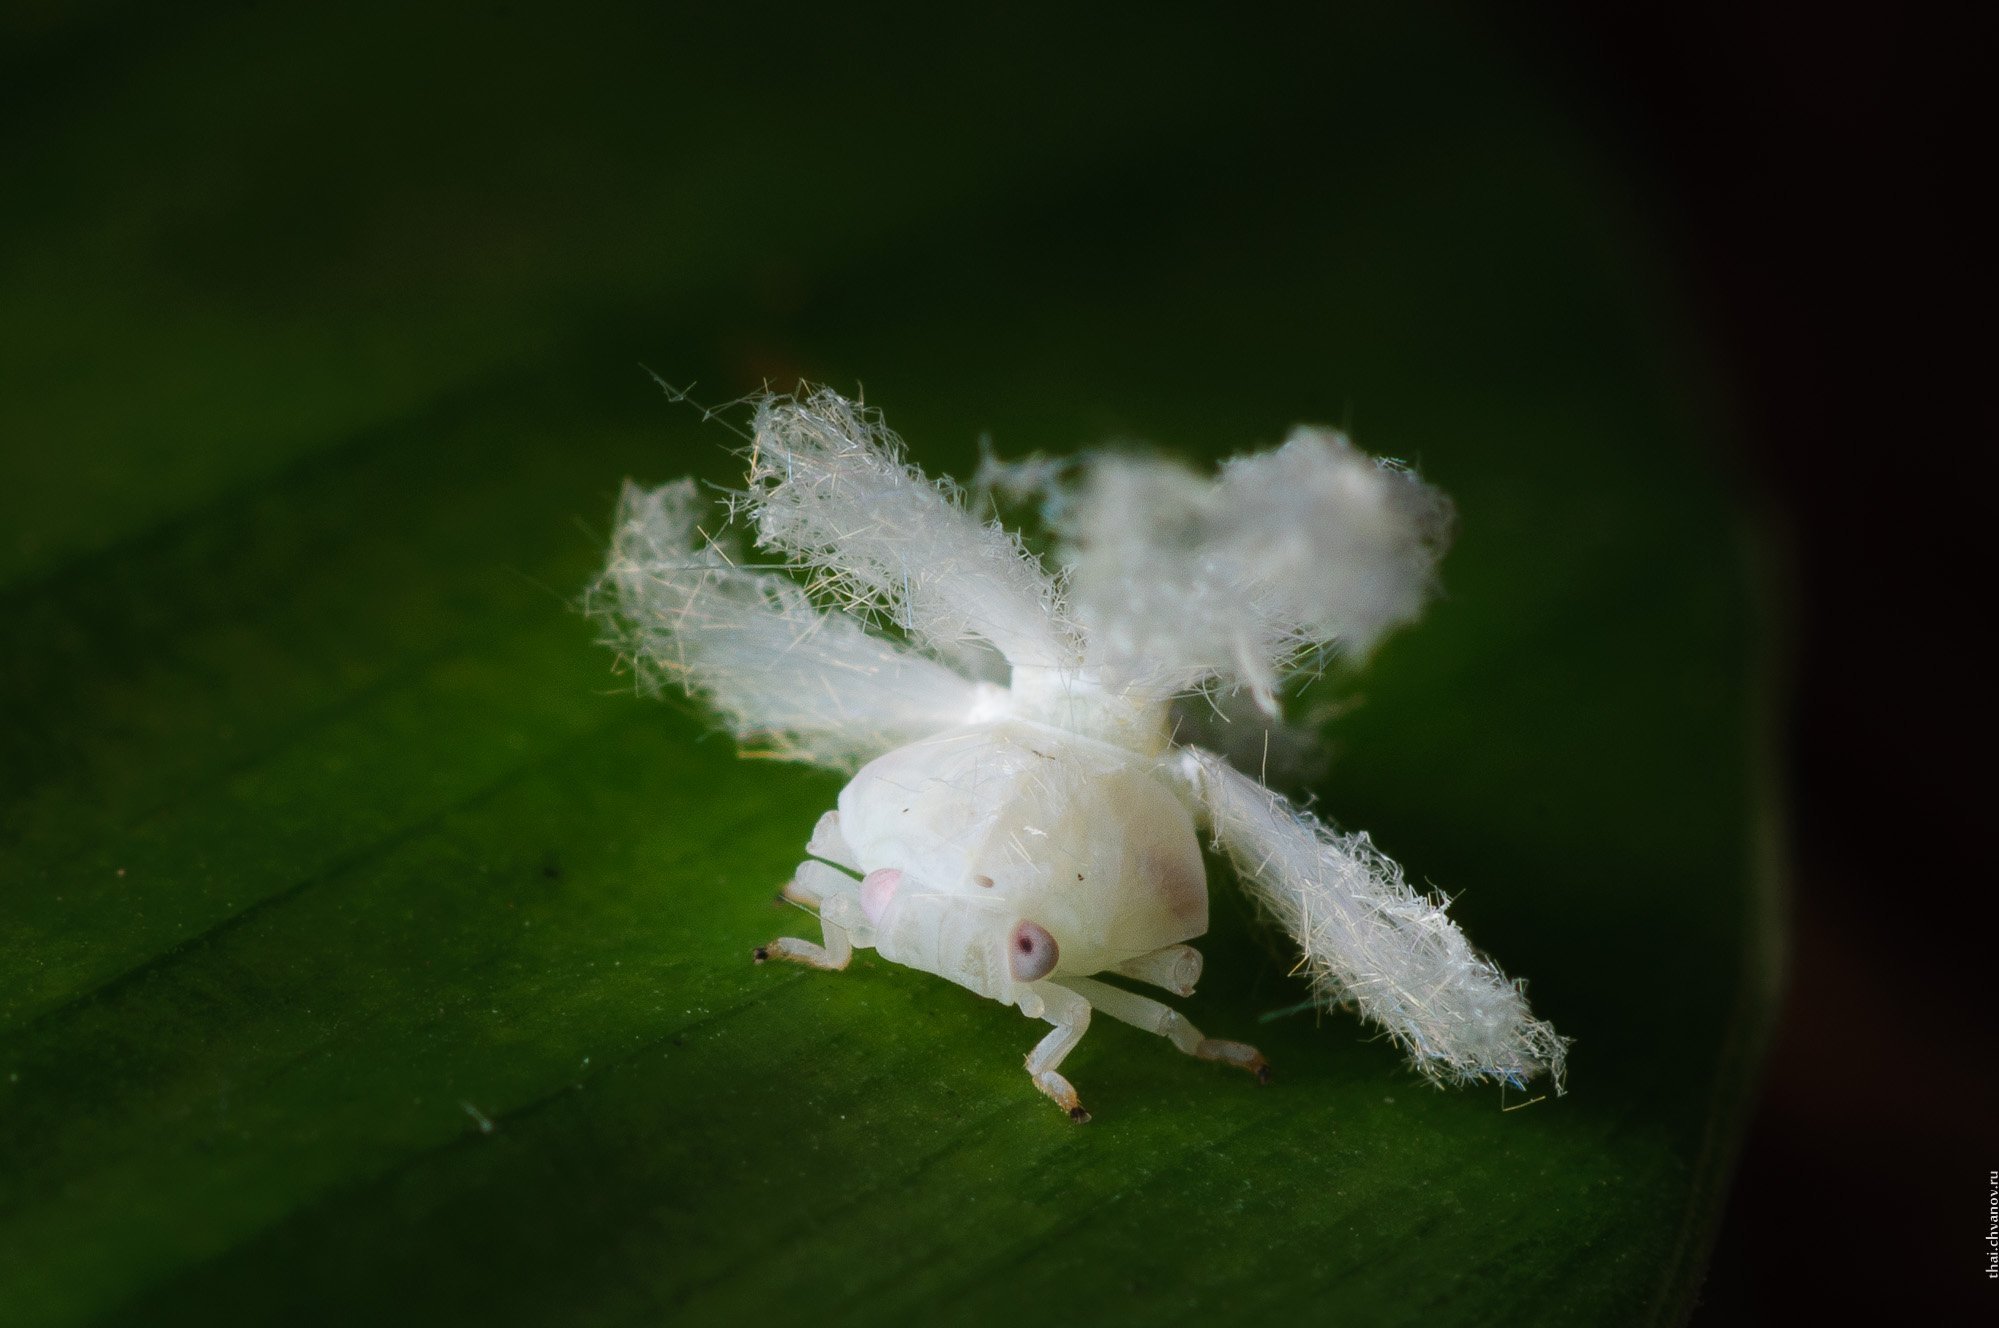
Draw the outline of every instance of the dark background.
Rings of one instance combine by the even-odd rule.
[[[1788,544],[1793,595],[1788,743],[1793,930],[1788,990],[1761,1097],[1696,1323],[1776,1322],[1811,1312],[1958,1306],[1975,1288],[1999,1084],[1992,1071],[1990,870],[1971,847],[1990,819],[1973,753],[1987,724],[1965,624],[1989,602],[1980,469],[1991,439],[1984,327],[1970,307],[1990,257],[1971,248],[1970,180],[1989,151],[1989,45],[1926,7],[1847,7],[1781,3],[1601,6],[1539,5],[1520,42],[1650,178],[1649,210],[1675,249],[1740,426],[1735,444]]]

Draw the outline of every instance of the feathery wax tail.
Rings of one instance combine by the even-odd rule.
[[[1014,664],[1059,667],[1075,662],[1078,647],[1061,621],[1055,585],[1015,536],[966,512],[954,485],[930,480],[904,460],[901,442],[881,424],[878,416],[826,389],[801,397],[766,397],[755,413],[752,470],[745,500],[760,546],[781,551],[813,570],[815,587],[858,615],[890,621],[919,645],[951,658],[976,652],[987,642]]]
[[[1522,987],[1471,946],[1437,901],[1415,890],[1364,833],[1340,834],[1206,751],[1183,749],[1177,771],[1204,810],[1213,835],[1257,901],[1300,943],[1316,994],[1328,1005],[1348,1005],[1389,1033],[1419,1072],[1440,1085],[1492,1080],[1518,1086],[1545,1073],[1560,1094],[1568,1041],[1531,1014]]]
[[[1326,647],[1362,657],[1390,630],[1417,617],[1433,585],[1436,564],[1449,540],[1453,512],[1447,499],[1403,466],[1366,456],[1335,431],[1301,427],[1274,451],[1236,457],[1211,480],[1168,460],[1112,455],[1091,459],[1074,491],[1044,480],[1073,574],[1070,592],[1077,620],[1089,633],[1088,663],[1163,697],[1212,683],[1249,690],[1266,714],[1276,713],[1275,693],[1286,673]]]
[[[606,641],[631,659],[640,690],[655,694],[670,682],[707,698],[739,738],[786,758],[849,769],[896,747],[963,722],[978,700],[979,687],[943,665],[879,639],[854,619],[815,607],[804,588],[781,574],[742,568],[696,529],[702,506],[691,479],[649,490],[627,482],[621,496],[609,564],[588,593],[587,609],[606,628]]]

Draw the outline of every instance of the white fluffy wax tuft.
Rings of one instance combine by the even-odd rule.
[[[1075,664],[1079,652],[1052,581],[1015,535],[966,511],[954,484],[932,481],[904,460],[902,445],[874,414],[826,389],[800,397],[766,396],[755,413],[751,476],[744,500],[759,546],[791,556],[813,574],[813,587],[852,613],[893,624],[920,646],[956,659],[988,642],[1016,666],[1066,667]]]
[[[609,564],[589,593],[588,610],[605,626],[607,640],[631,662],[641,691],[656,693],[669,681],[708,698],[739,738],[773,755],[846,769],[963,722],[977,701],[979,687],[940,664],[881,639],[849,616],[816,608],[803,588],[784,575],[742,568],[696,529],[701,506],[692,480],[648,490],[627,482],[622,492]]]
[[[1408,885],[1400,867],[1376,848],[1365,833],[1339,833],[1208,752],[1187,747],[1175,759],[1176,772],[1194,794],[1214,837],[1257,902],[1300,942],[1317,997],[1327,1006],[1349,1006],[1388,1032],[1419,1072],[1440,1085],[1492,1080],[1518,1087],[1544,1074],[1561,1093],[1567,1044],[1548,1023],[1532,1017],[1523,989],[1469,943],[1439,902]]]
[[[1072,571],[1070,593],[1075,617],[1089,636],[1088,662],[1108,679],[1166,697],[1204,686],[1248,689],[1265,713],[1275,713],[1275,691],[1287,672],[1326,647],[1363,657],[1386,632],[1417,617],[1434,583],[1436,563],[1449,539],[1453,514],[1447,499],[1403,466],[1369,457],[1333,431],[1300,427],[1280,449],[1234,458],[1211,481],[1172,461],[1111,455],[1087,463],[1077,491],[1057,494],[1054,504]]]

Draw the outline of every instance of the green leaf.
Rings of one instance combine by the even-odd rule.
[[[6,623],[0,777],[0,1313],[8,1322],[914,1320],[1322,1318],[1379,1324],[1670,1322],[1692,1304],[1769,1016],[1774,973],[1755,548],[1721,456],[1704,368],[1622,170],[1478,28],[1358,14],[1294,35],[1257,23],[1064,30],[927,15],[920,31],[617,14],[351,14],[268,7],[167,20],[104,11],[10,19],[7,213],[0,342],[17,381],[0,400],[0,620]],[[1451,893],[1464,924],[1575,1043],[1567,1098],[1430,1091],[1352,1021],[1292,1012],[1304,993],[1219,868],[1199,1024],[1263,1046],[1279,1075],[1266,1089],[1112,1024],[1066,1063],[1097,1119],[1072,1127],[1020,1072],[1037,1027],[958,988],[865,955],[844,975],[753,968],[749,949],[797,923],[771,901],[838,780],[736,756],[692,708],[632,698],[574,609],[621,477],[730,479],[732,436],[660,397],[639,361],[715,400],[800,375],[866,391],[931,470],[968,474],[982,432],[1008,455],[1135,437],[1214,458],[1320,420],[1420,464],[1462,510],[1444,603],[1380,654],[1328,734],[1338,754],[1318,805]]]

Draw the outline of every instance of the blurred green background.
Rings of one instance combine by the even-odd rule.
[[[1761,592],[1708,368],[1628,165],[1524,61],[1490,11],[1363,5],[1307,22],[1162,8],[1066,15],[678,12],[640,7],[141,6],[16,7],[5,19],[0,373],[0,1317],[9,1322],[1015,1321],[1024,1314],[1175,1322],[1304,1315],[1351,1323],[1671,1323],[1692,1306],[1772,1005],[1775,938]],[[1320,421],[1420,465],[1461,507],[1444,600],[1354,682],[1319,805],[1458,898],[1454,911],[1576,1045],[1566,1099],[1431,1092],[1352,1020],[1284,1014],[1303,994],[1221,870],[1198,1023],[1263,1045],[1280,1077],[1262,1091],[1117,1026],[1094,1031],[1067,1064],[1097,1119],[1072,1128],[1020,1073],[1035,1027],[950,985],[866,957],[841,976],[752,968],[748,950],[796,921],[771,903],[838,778],[736,757],[691,706],[637,702],[576,612],[621,478],[735,477],[728,432],[664,398],[641,364],[717,403],[805,378],[868,396],[932,471],[967,474],[982,436],[1005,455],[1131,438],[1212,459]]]

